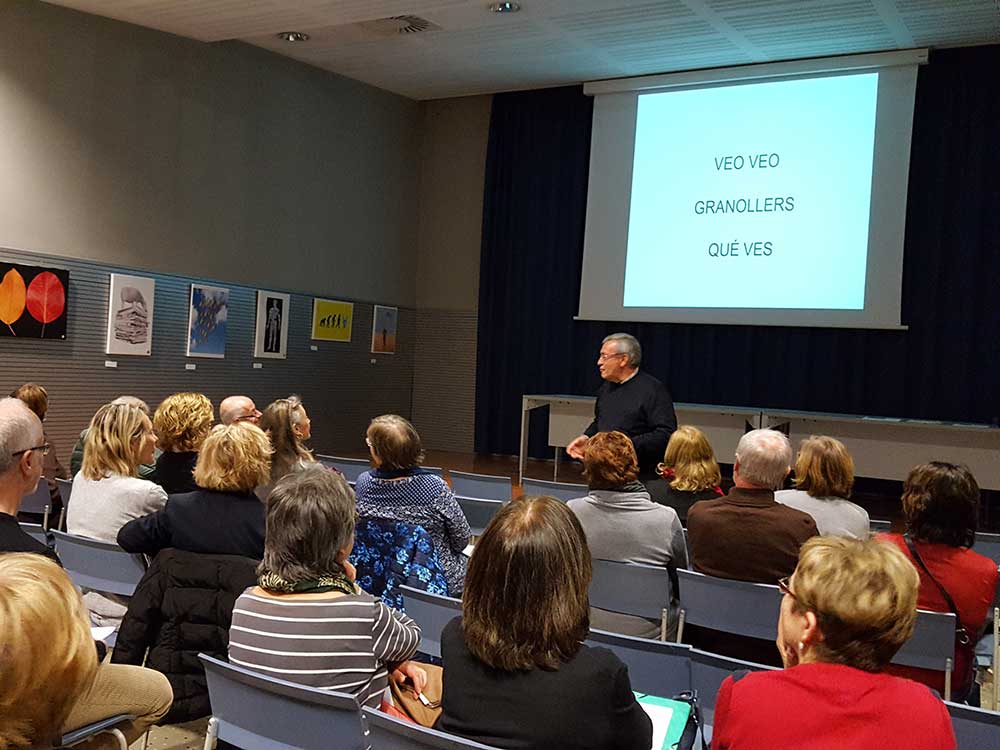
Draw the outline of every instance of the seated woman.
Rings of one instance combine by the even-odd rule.
[[[167,397],[157,408],[153,418],[153,425],[162,453],[156,460],[156,469],[152,479],[169,494],[192,492],[198,488],[193,475],[198,456],[198,452],[214,421],[214,409],[208,398],[199,393],[181,392]]]
[[[407,661],[416,651],[421,631],[412,620],[358,589],[354,582],[354,569],[347,560],[353,544],[355,513],[353,493],[343,477],[316,465],[286,475],[276,484],[267,501],[267,533],[258,586],[247,589],[236,601],[230,630],[229,661],[286,680],[318,688],[343,691],[356,695],[360,705],[379,707],[391,671],[395,678],[409,677],[421,691],[427,680],[422,668]]]
[[[790,579],[783,579],[777,643],[786,669],[727,677],[720,688],[715,709],[712,746],[718,750],[752,750],[768,748],[800,748],[818,750],[849,748],[906,748],[910,750],[945,750],[956,748],[949,714],[940,699],[925,686],[884,673],[892,657],[913,633],[916,616],[918,578],[910,562],[892,545],[877,541],[860,541],[830,536],[812,538],[802,546],[798,566]]]
[[[376,518],[415,523],[427,531],[433,540],[436,553],[447,582],[449,595],[457,597],[461,594],[467,561],[462,552],[470,541],[471,531],[468,521],[447,484],[438,476],[419,467],[423,454],[420,438],[410,421],[396,415],[383,415],[372,420],[367,431],[366,441],[375,468],[360,475],[356,483],[357,509],[361,518]]]
[[[263,558],[265,527],[264,506],[254,492],[256,487],[267,482],[270,471],[270,443],[263,431],[249,423],[237,422],[230,425],[214,427],[202,445],[194,472],[199,490],[170,496],[164,509],[127,523],[117,534],[118,545],[127,551],[154,555],[162,549],[170,547],[197,553],[239,555],[259,560]]]
[[[311,421],[299,397],[292,394],[290,397],[276,400],[266,407],[260,418],[259,427],[267,433],[272,445],[272,454],[271,469],[269,481],[257,488],[257,495],[265,501],[273,485],[288,473],[315,463],[315,459],[304,443],[311,438]]]
[[[101,407],[93,418],[86,435],[82,468],[73,480],[72,499],[67,512],[67,529],[69,533],[115,543],[119,531],[127,522],[162,509],[168,497],[161,486],[135,476],[139,464],[151,462],[157,439],[148,416],[135,404],[112,402]],[[127,599],[116,595],[87,592],[84,599],[96,624],[117,627],[126,611]]]
[[[584,473],[590,490],[588,496],[569,501],[568,506],[576,515],[586,535],[591,555],[595,559],[668,567],[687,567],[688,561],[682,526],[675,510],[652,502],[643,484],[637,481],[638,462],[632,441],[622,432],[600,432],[589,439],[584,448]],[[660,622],[594,608],[591,612],[591,626],[598,629],[651,638],[660,638]],[[676,636],[677,611],[675,606],[668,615],[667,637]]]
[[[681,425],[670,437],[662,462],[657,467],[659,479],[645,482],[652,501],[674,509],[682,524],[686,523],[688,509],[697,501],[720,497],[723,493],[720,487],[721,473],[712,448],[705,435],[698,428],[688,425]]]
[[[582,527],[567,506],[551,497],[526,497],[505,505],[486,528],[470,561],[460,618],[453,619],[442,631],[441,646],[444,673],[441,717],[436,728],[500,748],[529,748],[649,750],[653,725],[633,696],[626,666],[609,650],[582,645],[589,631],[588,589],[591,578],[591,559]]]
[[[975,479],[966,467],[943,462],[933,462],[913,468],[904,484],[902,502],[907,534],[882,534],[879,538],[892,542],[914,563],[920,578],[918,607],[926,610],[955,613],[968,635],[969,644],[956,646],[954,664],[952,700],[962,700],[972,688],[974,665],[973,650],[996,603],[998,575],[996,562],[973,551],[979,511],[980,490]],[[943,693],[944,680],[941,672],[893,666],[893,673],[923,682]],[[950,597],[956,611],[948,601]]]
[[[813,516],[820,535],[838,535],[863,540],[870,536],[869,515],[863,508],[849,501],[854,479],[854,465],[851,455],[839,440],[825,436],[811,436],[801,442],[795,466],[795,489],[775,491],[775,501]]]

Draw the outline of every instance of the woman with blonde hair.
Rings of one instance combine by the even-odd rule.
[[[305,444],[311,437],[311,421],[299,396],[293,395],[286,398],[278,399],[267,406],[260,417],[259,425],[269,436],[272,447],[272,456],[270,478],[258,491],[258,495],[265,500],[271,488],[280,478],[293,471],[315,462],[314,456]]]
[[[87,431],[82,468],[73,480],[72,499],[67,512],[67,529],[69,533],[115,543],[119,531],[127,522],[162,509],[167,499],[167,494],[158,484],[136,477],[138,465],[151,462],[157,440],[150,419],[138,405],[118,401],[106,404],[97,411]],[[84,599],[96,624],[118,626],[126,611],[127,599],[116,595],[87,592]]]
[[[200,448],[214,422],[214,411],[211,401],[203,394],[191,392],[180,392],[167,397],[157,408],[153,417],[153,424],[162,452],[156,460],[156,470],[151,478],[169,494],[189,492],[198,489],[193,474]]]
[[[912,635],[916,619],[918,575],[906,557],[892,544],[831,536],[811,538],[802,546],[795,574],[779,582],[782,593],[777,642],[785,670],[726,677],[716,700],[712,745],[721,750],[754,750],[768,748],[801,748],[805,750],[900,747],[910,750],[948,750],[956,747],[949,714],[938,696],[923,685],[885,673],[895,653]]]
[[[675,509],[682,523],[686,523],[687,511],[697,501],[716,498],[724,494],[720,488],[721,474],[711,445],[703,432],[692,425],[682,425],[672,433],[665,452],[663,462],[656,467],[659,479],[645,482],[652,501]]]
[[[849,500],[854,480],[854,466],[852,457],[843,443],[834,438],[826,436],[811,436],[801,442],[795,466],[795,489],[776,491],[775,501],[806,513],[814,518],[820,535],[834,535],[850,537],[856,539],[867,539],[870,534],[870,526],[868,512]]]
[[[256,487],[267,482],[270,475],[270,443],[264,432],[251,423],[237,422],[228,426],[218,425],[212,429],[202,445],[194,472],[198,489],[193,492],[171,495],[162,511],[128,522],[117,534],[118,544],[127,551],[154,555],[162,549],[170,547],[196,553],[240,555],[260,560],[263,555],[265,531],[265,508],[254,492]]]

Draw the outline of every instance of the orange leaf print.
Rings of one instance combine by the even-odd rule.
[[[24,312],[26,301],[26,287],[22,276],[17,270],[12,268],[4,276],[0,284],[0,320],[7,324],[12,334],[16,336],[11,324],[17,321]]]

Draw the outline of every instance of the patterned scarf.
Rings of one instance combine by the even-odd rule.
[[[359,589],[342,572],[299,581],[289,581],[270,571],[264,571],[257,580],[260,587],[270,592],[287,594],[298,593],[324,593],[334,591],[338,591],[348,595],[353,595],[359,593]]]

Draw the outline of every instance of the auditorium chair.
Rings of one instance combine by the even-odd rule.
[[[512,498],[512,483],[509,476],[496,476],[454,471],[450,471],[451,486],[455,495],[464,497],[508,501]]]
[[[524,496],[548,496],[553,497],[563,502],[586,496],[588,492],[588,485],[556,482],[543,480],[524,478],[522,482],[522,488]]]

